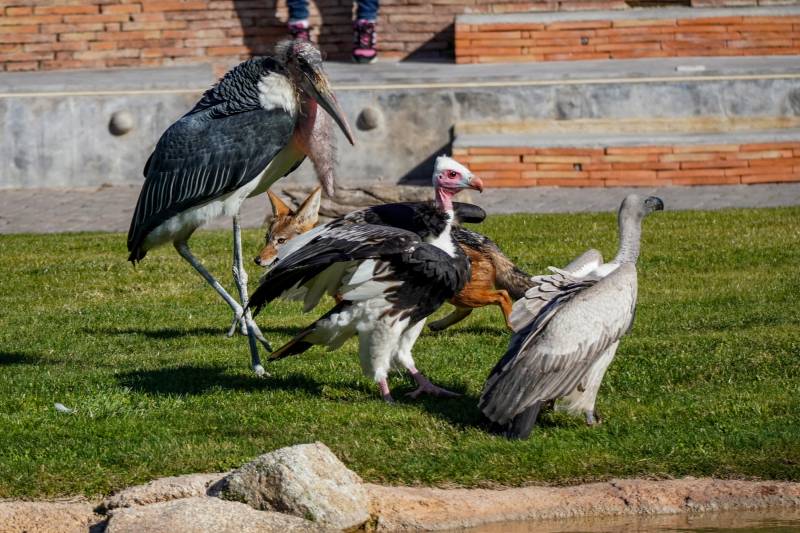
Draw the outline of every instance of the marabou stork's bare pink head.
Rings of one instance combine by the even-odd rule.
[[[288,71],[295,86],[309,97],[316,101],[335,121],[351,144],[354,145],[354,136],[342,110],[331,88],[327,75],[324,70],[322,58],[320,52],[315,45],[307,41],[298,40],[280,42],[276,47],[276,58]]]
[[[318,178],[327,196],[333,197],[335,192],[336,142],[333,123],[337,124],[350,143],[354,146],[354,138],[348,122],[331,88],[327,76],[324,71],[322,58],[318,49],[311,43],[299,40],[279,42],[275,49],[275,58],[286,68],[295,90],[304,95],[304,100],[318,104],[326,112],[321,114],[315,104],[302,110],[303,116],[297,125],[301,148],[312,161]]]

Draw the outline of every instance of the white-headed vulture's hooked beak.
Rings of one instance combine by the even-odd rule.
[[[475,176],[473,176],[469,179],[467,187],[474,189],[482,193],[484,187],[483,183],[481,179]]]

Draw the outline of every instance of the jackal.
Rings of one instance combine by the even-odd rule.
[[[296,211],[287,206],[277,195],[268,189],[267,193],[273,214],[265,236],[265,244],[254,260],[257,265],[265,267],[271,266],[277,259],[278,249],[287,241],[310,230],[317,224],[321,198],[321,187],[316,187]]]

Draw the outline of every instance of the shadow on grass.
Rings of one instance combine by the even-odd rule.
[[[13,365],[31,365],[38,364],[42,359],[42,357],[38,355],[27,354],[22,352],[10,352],[0,351],[0,366]]]
[[[152,370],[142,370],[121,374],[118,378],[119,384],[133,390],[160,395],[199,395],[215,389],[224,389],[242,391],[280,390],[295,391],[303,391],[312,395],[321,395],[322,385],[317,381],[302,375],[294,374],[286,376],[259,378],[253,375],[229,374],[224,367],[204,366],[182,366]]]
[[[465,394],[456,398],[446,398],[426,397],[419,400],[414,400],[406,399],[405,402],[413,401],[421,403],[421,407],[431,414],[444,420],[455,426],[462,428],[474,428],[485,429],[489,424],[477,408],[478,398],[472,395]],[[460,392],[458,388],[453,388],[453,392]]]
[[[416,403],[430,413],[462,429],[476,428],[489,433],[496,434],[499,427],[489,421],[478,408],[479,396],[464,393],[466,387],[462,385],[444,387],[448,389],[463,394],[456,398],[440,398],[425,396],[416,401],[404,396],[407,390],[402,389],[402,395],[398,394],[398,399],[402,397],[402,402],[410,404]],[[583,425],[576,417],[571,417],[562,413],[554,413],[552,405],[548,405],[543,410],[536,422],[536,427],[577,428]],[[400,393],[401,389],[399,386],[396,390]]]
[[[207,327],[185,328],[187,329],[173,328],[145,329],[146,328],[95,328],[85,327],[81,329],[85,333],[115,335],[141,335],[153,339],[171,339],[189,336],[223,336],[227,331],[222,327],[217,328]]]
[[[500,326],[470,325],[457,325],[440,331],[434,331],[429,328],[426,329],[426,332],[431,335],[438,335],[447,333],[458,334],[462,334],[466,333],[476,335],[488,335],[498,337],[510,337],[511,331],[504,327]]]
[[[416,389],[415,385],[400,385],[393,388],[392,393],[395,399],[399,403],[417,407],[456,426],[463,428],[475,427],[480,428],[486,428],[487,422],[477,407],[479,398],[474,395],[466,393],[467,387],[465,383],[435,383],[448,390],[461,395],[454,398],[443,398],[427,395],[423,395],[416,399],[405,396]]]
[[[148,338],[153,339],[165,340],[191,336],[221,337],[226,335],[228,330],[227,327],[218,327],[173,328],[146,329],[144,328],[82,328],[82,332],[94,334],[101,333],[109,335],[141,335]],[[292,327],[274,326],[276,327],[261,328],[265,336],[276,335],[294,336],[301,329],[297,327]]]

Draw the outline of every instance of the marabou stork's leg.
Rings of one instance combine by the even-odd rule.
[[[424,318],[403,332],[398,344],[396,356],[407,369],[417,384],[419,388],[405,395],[415,399],[424,393],[439,397],[457,397],[461,395],[432,384],[427,377],[417,370],[411,354],[411,350],[425,323]]]
[[[241,232],[238,214],[233,217],[233,236],[234,240],[233,257],[233,273],[234,281],[240,296],[242,308],[246,306],[248,296],[247,287],[248,278],[246,270],[240,266],[241,261],[238,259],[242,256],[241,247]],[[232,337],[235,333],[238,326],[242,335],[247,335],[248,333],[246,320],[242,320],[241,307],[238,312],[234,312],[234,317],[227,336]],[[240,272],[244,279],[244,284],[245,292],[242,291],[242,285],[240,277]]]
[[[239,292],[242,307],[246,309],[248,302],[248,275],[244,266],[241,239],[241,230],[238,214],[233,217],[234,248],[233,267],[233,276]],[[260,376],[265,373],[259,357],[257,348],[253,349],[256,340],[262,343],[267,351],[272,352],[271,345],[265,338],[253,319],[249,308],[241,318],[241,312],[234,317],[234,324],[231,329],[234,329],[238,318],[244,324],[251,348],[251,361],[253,370]]]
[[[186,241],[175,241],[174,246],[181,257],[191,265],[223,299],[231,308],[237,316],[241,314],[242,310],[242,306],[231,296],[228,293],[191,252]]]
[[[191,252],[188,245],[185,241],[177,241],[173,244],[180,256],[190,264],[225,301],[233,310],[236,315],[241,315],[243,309],[239,303],[230,295]],[[260,364],[260,360],[258,354],[258,349],[254,335],[249,335],[251,356],[252,363],[257,363],[261,370],[260,375],[258,369],[254,366],[255,372],[261,376],[264,372]]]

